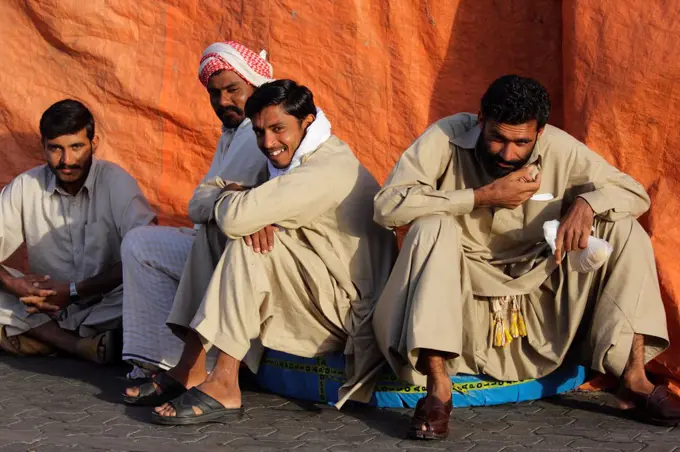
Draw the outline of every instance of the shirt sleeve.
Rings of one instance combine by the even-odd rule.
[[[23,228],[23,208],[22,202],[23,180],[19,177],[13,180],[0,191],[0,262],[3,262],[11,256],[24,241]]]
[[[593,187],[590,191],[578,195],[588,202],[597,216],[609,221],[615,221],[630,216],[637,218],[648,210],[650,206],[650,199],[643,186],[630,176],[620,171],[608,163],[605,159],[585,146],[580,144],[576,149],[573,156],[573,162],[569,185],[574,186],[582,185]]]
[[[323,213],[336,206],[346,195],[347,176],[338,177],[327,164],[316,165],[309,163],[300,166],[290,173],[274,178],[253,189],[238,192],[230,191],[222,193],[215,205],[214,211],[217,224],[228,237],[235,238],[246,236],[260,230],[266,226],[275,224],[288,229],[297,229],[310,223]]]
[[[141,190],[137,182],[133,177],[126,173],[122,173],[118,178],[115,188],[112,187],[111,191],[113,211],[114,216],[113,220],[117,228],[117,231],[121,239],[131,230],[140,226],[146,226],[156,220],[156,214]]]
[[[388,228],[399,227],[410,223],[419,217],[437,214],[466,215],[474,209],[474,193],[472,189],[456,190],[437,190],[437,181],[444,174],[451,159],[452,152],[449,137],[437,123],[431,127],[408,148],[400,158],[383,187],[375,197],[374,221]]]

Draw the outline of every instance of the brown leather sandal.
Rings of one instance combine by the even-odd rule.
[[[635,408],[630,410],[636,420],[645,423],[663,426],[676,426],[680,421],[680,400],[665,387],[658,385],[649,395],[629,392],[629,399],[635,404]]]
[[[434,408],[429,411],[425,411],[425,398],[418,400],[411,422],[408,433],[408,437],[414,439],[432,440],[439,439],[444,439],[448,437],[449,430],[448,429],[450,415],[453,407],[451,398],[445,403],[437,402]]]
[[[40,341],[23,334],[8,337],[6,331],[6,327],[2,326],[0,329],[0,349],[14,356],[42,356],[54,354],[56,350],[55,348]]]

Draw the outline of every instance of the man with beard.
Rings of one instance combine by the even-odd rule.
[[[273,75],[272,67],[265,59],[238,42],[230,41],[210,44],[204,51],[198,69],[198,78],[207,91],[212,108],[222,123],[222,134],[208,172],[196,189],[189,203],[188,213],[195,226],[194,230],[184,228],[160,227],[140,228],[129,235],[123,243],[121,254],[123,259],[125,294],[123,310],[124,338],[123,359],[153,371],[171,369],[179,362],[184,345],[165,325],[177,293],[193,290],[186,296],[202,298],[220,254],[211,261],[209,248],[216,242],[222,241],[221,233],[212,218],[212,208],[222,189],[220,182],[222,178],[235,181],[245,186],[253,186],[266,177],[266,160],[258,150],[251,123],[244,113],[245,103],[255,88],[270,80]],[[141,390],[137,387],[127,389],[125,401],[132,404],[154,405],[159,402],[156,391],[161,380],[188,383],[180,368],[168,372],[175,380],[167,379],[164,373],[157,377],[158,382],[146,383]]]
[[[636,219],[649,208],[650,201],[642,186],[566,133],[547,124],[550,108],[549,95],[537,81],[509,74],[492,83],[482,98],[480,116],[462,113],[442,119],[433,125],[403,154],[375,201],[375,221],[388,228],[410,225],[395,267],[376,307],[373,323],[379,345],[394,371],[404,379],[427,388],[427,397],[418,402],[408,434],[414,438],[433,439],[447,437],[451,408],[451,374],[485,374],[500,380],[511,381],[542,377],[559,367],[573,344],[580,359],[598,372],[610,372],[621,379],[622,392],[642,421],[674,423],[680,416],[679,406],[664,387],[651,384],[643,366],[669,345],[651,241]],[[602,268],[589,273],[579,273],[573,270],[573,254],[587,247],[591,234],[609,242],[614,250]],[[554,256],[544,238],[543,223],[550,220],[560,220]]]
[[[102,364],[111,362],[116,356],[113,330],[120,326],[122,297],[122,269],[120,257],[120,243],[132,228],[155,222],[155,215],[134,179],[116,164],[93,158],[99,142],[92,113],[81,103],[74,100],[63,100],[46,109],[40,121],[40,131],[47,164],[32,169],[18,176],[2,189],[0,196],[0,262],[6,261],[23,242],[27,247],[30,273],[26,275],[0,265],[0,349],[19,356],[51,353],[56,349]]]
[[[246,104],[246,114],[251,120],[261,153],[268,159],[268,181],[249,189],[231,181],[224,181],[225,189],[214,206],[214,217],[227,238],[225,248],[204,298],[177,300],[167,323],[190,344],[198,344],[195,355],[183,361],[192,380],[183,395],[155,409],[152,420],[165,424],[191,424],[232,419],[241,415],[241,394],[238,384],[238,371],[242,360],[255,374],[262,355],[262,346],[304,357],[311,357],[342,350],[345,354],[347,383],[340,390],[340,405],[349,398],[368,402],[373,392],[364,383],[378,372],[383,362],[372,332],[371,319],[375,302],[387,279],[396,251],[394,235],[373,222],[373,198],[380,188],[377,182],[355,157],[347,145],[331,133],[331,124],[321,110],[316,108],[310,90],[290,80],[280,80],[263,85],[256,90]],[[205,352],[214,346],[218,353],[214,369],[207,376],[205,366]]]

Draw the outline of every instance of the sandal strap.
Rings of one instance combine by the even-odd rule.
[[[193,409],[195,407],[199,408],[204,415],[212,411],[226,409],[221,403],[202,391],[196,387],[194,387],[189,390],[173,401],[169,402],[174,408],[176,413],[176,417],[197,417]]]
[[[161,372],[154,376],[151,381],[142,384],[138,386],[139,390],[139,395],[134,399],[138,400],[149,397],[159,397],[165,394],[169,394],[173,393],[179,395],[185,391],[185,386],[165,372]]]
[[[175,379],[166,372],[162,372],[155,375],[152,379],[153,383],[155,383],[160,391],[158,393],[165,393],[169,391],[182,388],[182,390],[186,389],[184,385]]]

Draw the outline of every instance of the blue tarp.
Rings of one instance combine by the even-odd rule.
[[[274,393],[287,397],[331,404],[336,403],[338,390],[345,380],[344,375],[344,357],[341,352],[315,358],[303,358],[288,354],[271,350],[266,350],[257,377],[258,383],[264,388]],[[493,405],[539,399],[575,389],[585,381],[587,370],[584,366],[572,366],[567,368],[560,369],[545,377],[539,379],[516,382],[500,382],[485,376],[459,375],[451,378],[454,407],[460,407]],[[405,407],[413,408],[419,399],[425,395],[425,388],[412,385],[397,379],[389,369],[380,376],[370,406],[398,408]]]

